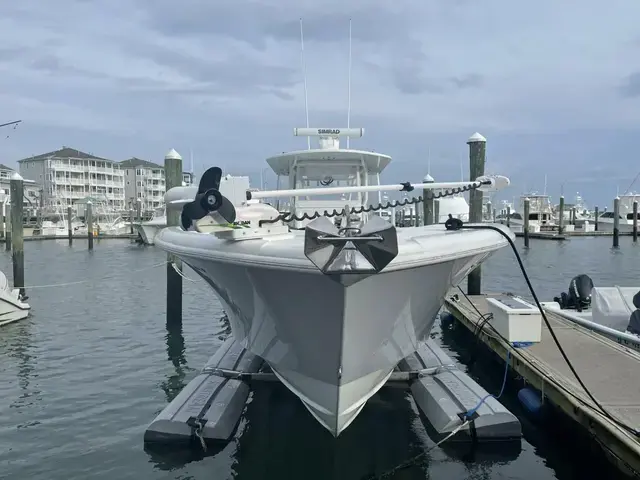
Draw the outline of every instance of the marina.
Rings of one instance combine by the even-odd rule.
[[[91,199],[81,204],[88,252],[92,252],[96,241],[126,239],[129,249],[166,250],[167,259],[151,267],[166,270],[166,331],[181,330],[184,316],[184,280],[191,285],[199,275],[220,296],[227,335],[187,384],[183,382],[143,432],[144,449],[154,455],[168,447],[217,455],[242,431],[243,417],[254,395],[279,383],[291,392],[321,427],[337,440],[346,434],[372,399],[387,390],[406,392],[434,446],[395,465],[362,472],[362,478],[383,478],[420,465],[424,457],[445,444],[475,449],[500,443],[504,452],[518,453],[522,449],[523,421],[500,402],[512,369],[530,385],[516,392],[522,406],[537,417],[548,401],[584,427],[603,449],[603,455],[624,475],[635,475],[640,465],[633,417],[635,389],[616,390],[621,378],[629,378],[640,356],[624,346],[625,342],[599,328],[586,329],[586,320],[571,320],[558,305],[547,302],[544,310],[556,327],[547,331],[529,315],[522,337],[507,338],[500,334],[496,318],[506,316],[506,325],[512,325],[508,304],[536,313],[536,307],[513,296],[482,297],[481,263],[519,237],[508,224],[492,224],[483,213],[485,194],[510,186],[508,177],[483,175],[486,138],[477,133],[467,139],[473,182],[436,182],[429,175],[420,183],[380,184],[379,173],[392,158],[378,153],[340,148],[340,137],[361,138],[363,129],[305,129],[294,129],[296,135],[319,138],[319,147],[282,154],[267,160],[279,177],[288,177],[289,187],[271,191],[251,190],[248,177],[225,175],[219,167],[210,167],[194,186],[183,181],[182,157],[173,148],[165,155],[164,174],[167,192],[149,220],[134,224],[132,212],[123,233],[109,237],[93,228],[94,206]],[[466,373],[430,335],[443,304],[457,320],[504,360],[503,381],[498,393],[491,393]],[[32,290],[84,284],[84,280],[32,286],[25,279],[24,204],[11,204],[4,242],[12,257],[13,289],[5,282],[8,311],[4,325],[26,319],[32,308],[26,301]],[[595,394],[578,392],[550,348],[549,333],[568,331],[569,350],[594,376]],[[552,210],[543,196],[542,222],[529,225],[530,198],[523,197],[523,247],[528,253],[531,238],[566,240],[575,229],[563,226],[562,216],[556,231],[548,228]],[[466,222],[450,213],[441,225],[438,201],[469,192],[469,214]],[[65,220],[66,235],[50,235],[58,246],[74,247],[82,233]],[[421,196],[383,202],[383,191],[422,192]],[[15,172],[9,184],[12,197],[21,197],[25,180]],[[312,306],[312,301],[288,303],[287,298],[302,298],[312,290],[323,305]],[[392,209],[412,205],[408,215],[403,212],[397,227],[387,218],[397,218]],[[363,334],[360,324],[365,304],[365,316],[376,334]],[[284,212],[264,200],[292,199]],[[467,277],[469,297],[451,292]],[[613,359],[610,374],[596,367],[604,357]],[[633,222],[632,246],[637,242],[637,220]],[[609,413],[609,405],[624,405]],[[67,219],[72,219],[72,207],[68,207]],[[405,286],[390,288],[389,281]],[[614,227],[614,243],[620,239]]]
[[[622,14],[613,33],[583,9],[564,12],[576,23],[599,33],[597,47],[585,36],[579,55],[555,22],[500,22],[506,4],[495,10],[470,5],[450,11],[412,6],[414,14],[371,3],[364,18],[366,29],[352,34],[351,4],[335,15],[324,6],[251,3],[246,9],[184,4],[178,16],[161,5],[104,6],[97,2],[58,9],[11,6],[2,25],[10,35],[0,59],[8,115],[26,119],[0,123],[5,143],[0,181],[0,475],[9,480],[159,479],[488,479],[555,480],[640,478],[640,303],[637,174],[631,157],[636,110],[621,108],[640,97],[637,74],[626,62],[610,62],[616,42],[629,46],[638,28]],[[312,68],[310,104],[302,13],[311,18],[306,40],[309,52],[323,52]],[[467,47],[475,41],[492,62],[471,61]],[[54,29],[72,17],[77,29]],[[352,104],[352,73],[359,86]],[[488,26],[491,34],[478,36],[478,26]],[[211,56],[211,38],[221,47]],[[599,111],[587,98],[603,102]]]
[[[363,478],[375,471],[384,472],[433,447],[438,437],[403,388],[385,388],[372,397],[354,423],[337,440],[327,433],[290,392],[276,382],[254,382],[251,399],[229,444],[213,445],[204,453],[197,444],[185,448],[144,446],[143,435],[155,418],[199,373],[230,333],[222,306],[210,296],[209,287],[184,266],[183,323],[166,325],[164,301],[166,255],[161,250],[133,245],[127,240],[110,240],[89,253],[86,240],[78,240],[71,246],[64,240],[25,243],[26,270],[31,317],[0,329],[0,378],[4,401],[0,406],[0,441],[11,446],[0,453],[7,478],[59,479],[104,478],[173,478],[177,476],[236,478]],[[517,470],[524,479],[562,480],[595,474],[602,478],[619,478],[616,469],[592,452],[587,458],[577,436],[529,421],[516,397],[522,383],[510,377],[500,402],[521,419],[523,434],[522,442],[514,447],[504,443],[497,449],[471,449],[469,442],[442,444],[402,473],[423,477],[425,468],[434,479],[474,475],[508,475]],[[550,298],[567,287],[559,272],[573,269],[578,258],[588,258],[581,266],[600,284],[635,281],[632,277],[619,277],[620,265],[637,266],[632,244],[613,252],[592,243],[608,240],[583,238],[570,249],[555,241],[525,252],[520,239],[516,240],[531,278],[550,277],[551,281],[536,286],[541,297]],[[466,372],[488,392],[497,395],[502,385],[504,366],[481,358],[473,369],[466,359],[475,345],[435,323],[431,336],[461,372]],[[487,289],[525,294],[525,286],[513,269],[511,252],[504,250],[484,264],[483,281]],[[11,273],[11,255],[0,254],[0,270]],[[70,302],[62,292],[72,288],[79,302]],[[589,254],[594,251],[606,251],[606,260]]]

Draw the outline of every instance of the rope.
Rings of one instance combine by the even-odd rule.
[[[190,282],[194,282],[197,281],[188,277],[176,266],[175,262],[171,262],[171,265],[175,272],[179,275],[184,279]]]
[[[365,477],[365,480],[376,480],[386,478],[392,476],[400,470],[407,468],[414,465],[423,457],[459,432],[463,428],[469,424],[471,420],[465,420],[445,437],[426,450],[417,455],[385,472],[378,476],[374,475]]]
[[[493,398],[497,400],[501,397],[504,392],[506,384],[509,367],[510,359],[510,353],[507,349],[507,357],[505,362],[505,366],[502,384],[501,388],[497,396],[492,394],[489,394],[482,398],[476,406],[469,410],[463,416],[470,421],[473,416],[477,411],[489,398]]]
[[[87,283],[103,280],[106,280],[121,277],[124,275],[109,275],[99,278],[94,278],[70,282],[51,284],[38,285],[26,286],[14,286],[13,289],[23,289],[46,288],[62,287]],[[136,270],[127,272],[127,275],[135,274],[153,269],[167,264],[169,261],[165,261],[153,265]]]
[[[281,214],[272,219],[260,221],[260,225],[265,224],[275,223],[279,221],[288,222],[294,221],[313,220],[322,216],[331,217],[339,216],[344,214],[344,209],[339,210],[333,209],[333,211],[316,212],[310,216],[305,212],[299,216],[290,212]],[[375,206],[371,205],[367,207],[354,207],[349,210],[349,214],[355,214],[366,213],[404,206],[422,203],[424,199],[421,195],[410,199],[391,201],[385,204],[381,203]],[[433,200],[474,190],[482,186],[482,184],[471,183],[463,187],[458,187],[429,195],[429,200]]]

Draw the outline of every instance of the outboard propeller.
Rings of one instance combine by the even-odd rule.
[[[197,193],[194,200],[184,205],[181,215],[181,223],[184,230],[188,230],[194,222],[203,218],[208,214],[215,214],[222,218],[223,222],[232,223],[236,220],[236,211],[233,203],[221,194],[219,190],[222,177],[222,170],[218,167],[211,167],[205,172],[200,180]]]
[[[594,286],[592,279],[587,274],[581,274],[574,277],[570,282],[568,292],[562,292],[559,297],[554,297],[554,301],[560,304],[561,309],[574,309],[580,312],[587,309],[591,306],[591,297]]]

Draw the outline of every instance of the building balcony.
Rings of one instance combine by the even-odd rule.
[[[84,166],[71,165],[60,162],[52,162],[50,166],[51,169],[57,172],[82,172],[86,171],[88,167]]]

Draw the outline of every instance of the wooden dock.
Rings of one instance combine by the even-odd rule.
[[[25,236],[23,241],[55,240],[68,240],[68,236],[44,235],[33,235],[31,236]],[[109,239],[135,239],[139,236],[136,232],[135,234],[120,234],[116,235],[108,234],[102,234],[92,237],[96,240]],[[77,235],[73,235],[73,240],[80,239],[88,239],[88,234],[79,234]],[[0,236],[0,243],[5,243],[5,238]]]
[[[543,401],[549,401],[582,426],[598,442],[612,462],[628,475],[640,476],[640,439],[618,426],[598,409],[579,385],[560,353],[547,328],[543,322],[542,341],[527,348],[515,348],[486,326],[479,335],[481,341],[504,360],[511,354],[510,367],[543,395]],[[554,314],[545,312],[560,343],[584,383],[593,395],[612,417],[636,430],[640,429],[640,355],[636,352],[569,322]],[[452,291],[445,301],[445,306],[461,324],[473,332],[480,317],[470,302],[484,315],[488,312],[487,295],[469,296],[469,303],[460,292]]]
[[[577,230],[579,231],[565,232],[563,233],[568,237],[597,237],[601,236],[605,237],[609,237],[613,236],[613,231],[600,231],[586,232],[581,230]],[[626,236],[632,236],[633,232],[628,232],[619,232],[619,237]]]
[[[562,235],[552,232],[529,232],[529,239],[536,239],[551,240],[562,241],[567,239],[566,235],[562,234]],[[524,232],[514,232],[517,237],[524,237]]]

